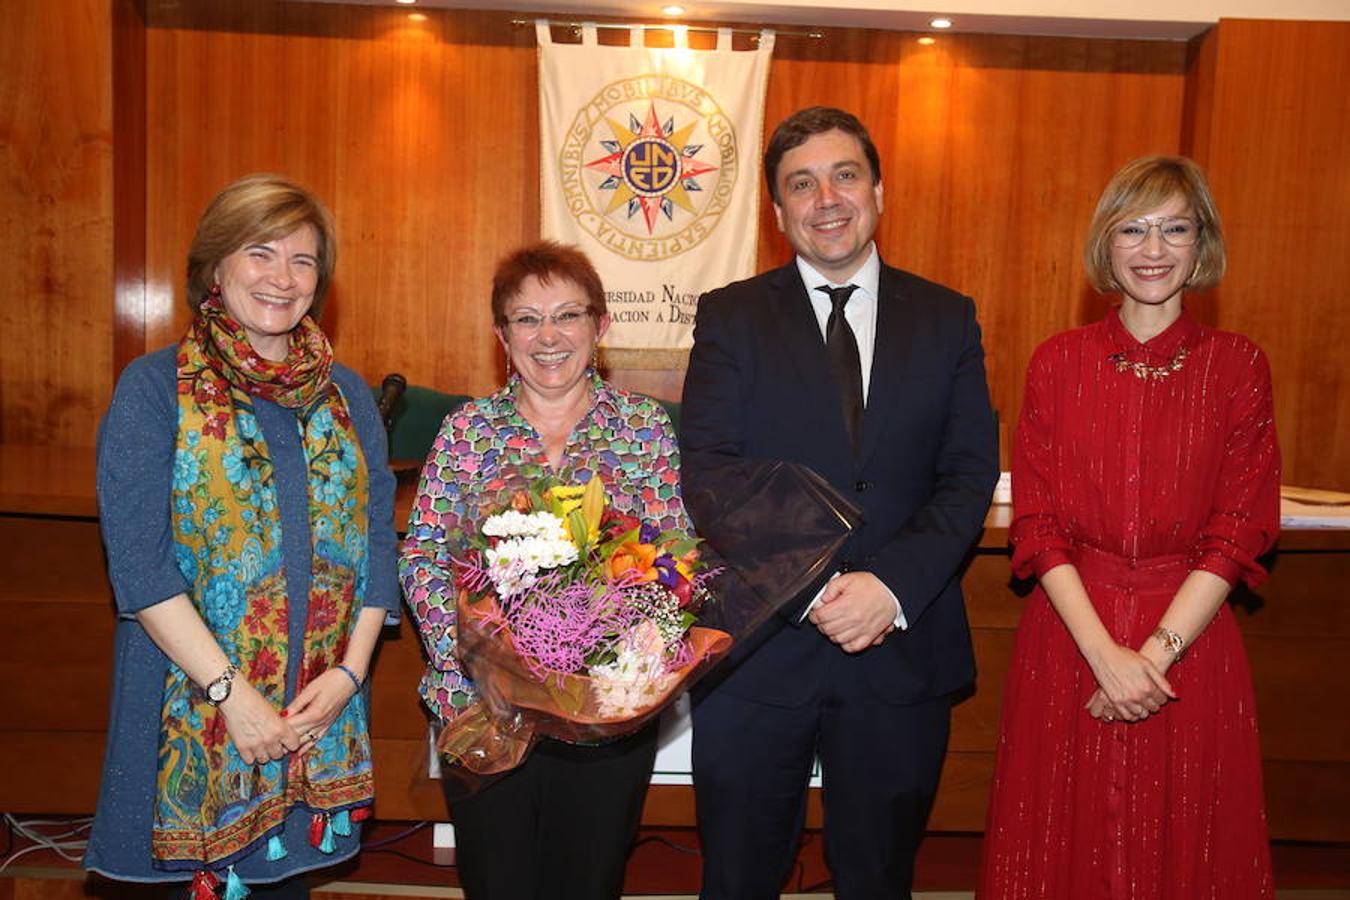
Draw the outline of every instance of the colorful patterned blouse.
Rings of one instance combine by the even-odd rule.
[[[440,719],[447,720],[474,700],[473,684],[463,673],[455,653],[454,634],[456,615],[451,558],[462,551],[462,535],[472,530],[485,507],[495,506],[521,465],[549,465],[541,437],[519,412],[514,401],[519,382],[518,376],[492,396],[467,403],[447,416],[426,460],[399,561],[400,581],[430,661],[419,687],[424,702]],[[668,415],[657,401],[612,387],[590,371],[594,403],[568,436],[562,464],[581,484],[601,476],[614,507],[664,529],[677,528],[693,532],[681,499],[678,471],[679,452]]]

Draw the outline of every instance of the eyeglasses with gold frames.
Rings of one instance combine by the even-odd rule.
[[[1144,243],[1153,228],[1157,228],[1161,239],[1169,245],[1176,247],[1192,246],[1198,238],[1202,226],[1194,220],[1187,217],[1163,217],[1149,219],[1141,218],[1119,223],[1112,231],[1112,245],[1118,248],[1127,249],[1136,247]]]

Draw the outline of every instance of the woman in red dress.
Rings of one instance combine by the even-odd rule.
[[[1272,546],[1278,533],[1279,468],[1268,363],[1261,350],[1243,336],[1204,327],[1183,310],[1183,291],[1215,285],[1224,270],[1224,238],[1210,192],[1200,168],[1183,158],[1153,157],[1132,162],[1114,176],[1097,207],[1086,251],[1088,273],[1098,290],[1118,292],[1122,303],[1101,322],[1057,335],[1038,347],[1030,363],[1013,464],[1013,572],[1039,579],[1020,624],[1007,683],[979,891],[980,900],[1163,900],[1270,898],[1272,891],[1252,684],[1234,615],[1224,600],[1239,579],[1255,586],[1265,574],[1257,559]]]

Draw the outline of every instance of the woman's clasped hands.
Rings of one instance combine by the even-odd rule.
[[[287,707],[278,712],[259,692],[241,678],[236,680],[230,696],[220,704],[228,734],[243,761],[249,764],[262,764],[280,760],[288,754],[308,750],[320,739],[357,691],[355,679],[339,668],[332,668],[321,674],[302,689]]]
[[[1160,711],[1165,703],[1178,697],[1164,674],[1170,663],[1167,659],[1152,659],[1146,650],[1138,651],[1113,643],[1087,657],[1098,687],[1085,707],[1090,716],[1106,722],[1120,720],[1126,722],[1139,722]]]

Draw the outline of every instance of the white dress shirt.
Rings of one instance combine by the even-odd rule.
[[[834,285],[800,256],[796,256],[796,263],[824,341],[832,305],[828,293],[816,289],[823,286],[840,287],[850,284],[856,287],[844,308],[844,315],[853,332],[857,344],[860,363],[864,408],[869,394],[870,378],[875,350],[880,268],[879,256],[873,242],[869,254],[862,266],[846,283]],[[897,596],[887,588],[895,603],[896,613],[893,623],[898,630],[907,629],[907,621]],[[825,589],[823,586],[802,616],[803,620],[819,602]],[[836,572],[831,579],[841,574]]]

